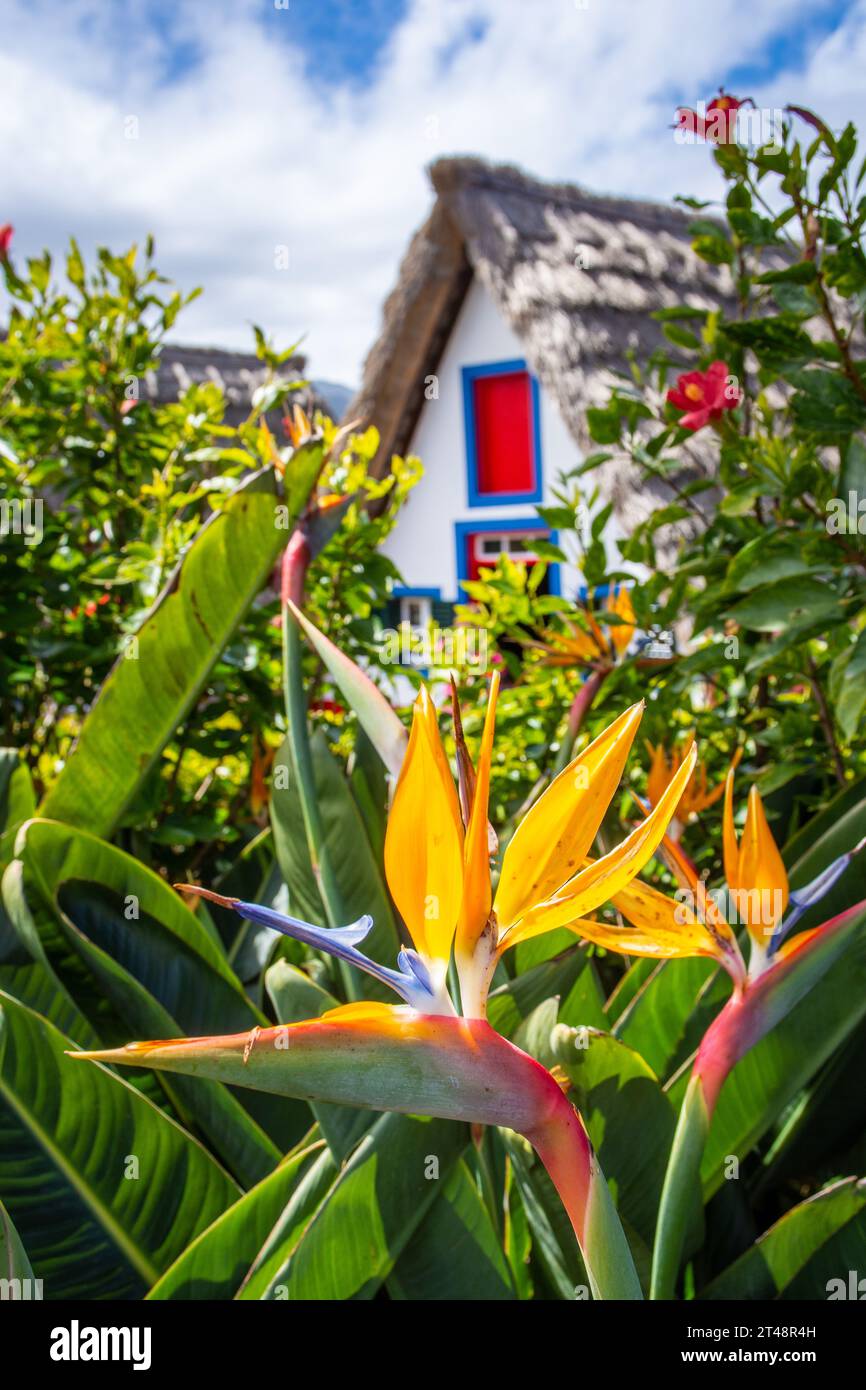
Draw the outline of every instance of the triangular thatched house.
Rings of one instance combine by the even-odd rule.
[[[506,548],[517,557],[531,558],[533,538],[544,531],[534,506],[550,498],[559,474],[573,468],[590,448],[585,422],[586,407],[605,402],[615,372],[626,370],[629,348],[645,357],[662,339],[652,311],[680,304],[711,308],[731,294],[728,272],[703,263],[690,249],[689,215],[672,207],[592,194],[573,186],[540,182],[509,166],[495,166],[473,158],[440,159],[429,170],[437,201],[405,255],[396,286],[385,304],[382,332],[367,358],[362,385],[347,414],[378,426],[382,468],[393,453],[419,453],[427,469],[386,547],[405,577],[403,616],[422,623],[436,601],[454,601],[461,581]],[[647,503],[628,464],[608,464],[599,478],[623,532]],[[574,593],[580,576],[568,566],[551,566],[550,588]]]

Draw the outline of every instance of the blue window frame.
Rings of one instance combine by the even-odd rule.
[[[463,367],[462,374],[468,505],[474,507],[524,504],[542,501],[543,488],[539,385],[536,378],[529,373],[525,359],[516,359]],[[529,377],[531,422],[530,433],[532,484],[530,490],[506,493],[480,492],[478,482],[478,451],[474,385],[477,379],[513,375],[517,373],[527,373]]]
[[[467,561],[467,540],[469,536],[484,533],[520,532],[535,533],[554,544],[558,544],[558,532],[550,528],[537,516],[526,518],[507,518],[461,521],[455,523],[456,568],[458,579],[458,601],[465,601],[468,597],[463,587],[464,581],[469,580],[469,569]],[[557,596],[561,594],[561,582],[560,563],[551,560],[548,564],[547,576],[549,593]],[[495,564],[495,558],[491,557],[491,569]]]
[[[437,601],[441,600],[441,589],[437,587],[417,587],[398,585],[394,585],[391,592],[393,598],[428,597]]]

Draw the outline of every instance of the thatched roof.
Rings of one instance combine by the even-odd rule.
[[[732,287],[728,270],[707,265],[692,252],[687,228],[694,217],[670,206],[592,194],[576,186],[541,182],[510,166],[489,164],[476,158],[449,158],[436,161],[429,170],[437,198],[428,220],[413,239],[400,270],[399,279],[384,308],[382,332],[367,358],[362,384],[346,415],[375,424],[381,433],[380,465],[407,449],[424,399],[423,378],[434,371],[474,273],[478,277],[523,345],[530,366],[555,402],[580,449],[589,451],[585,408],[605,402],[615,371],[627,370],[626,351],[635,347],[643,357],[663,340],[659,326],[650,316],[653,311],[680,304],[709,309],[730,298]],[[636,482],[620,465],[607,480],[609,493],[621,505]]]
[[[266,367],[254,354],[213,348],[166,344],[162,348],[157,369],[146,374],[144,388],[148,399],[162,404],[174,401],[192,385],[212,381],[223,390],[226,402],[225,418],[228,424],[237,426],[249,416],[253,392],[265,379]],[[281,366],[280,375],[293,380],[303,380],[305,361],[302,356],[295,356]],[[309,388],[303,388],[292,399],[307,408],[322,404]]]

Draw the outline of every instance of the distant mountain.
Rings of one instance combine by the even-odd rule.
[[[327,405],[329,413],[334,420],[338,422],[342,419],[348,405],[355,393],[353,389],[341,384],[325,380],[315,379],[311,384],[317,396],[321,397]]]

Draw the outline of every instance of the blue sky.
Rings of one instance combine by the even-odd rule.
[[[410,236],[429,210],[431,194],[424,166],[443,153],[475,153],[599,190],[667,200],[677,193],[713,196],[716,176],[706,150],[672,142],[673,107],[711,98],[721,84],[771,110],[792,102],[819,107],[834,125],[866,120],[866,0],[725,0],[724,6],[674,0],[287,0],[36,0],[0,0],[0,223],[12,221],[19,255],[48,246],[57,253],[73,233],[87,251],[100,242],[119,248],[155,233],[161,268],[186,289],[201,284],[206,291],[177,326],[178,339],[246,348],[254,320],[285,345],[303,335],[315,374],[355,383]]]
[[[363,83],[373,75],[388,38],[405,18],[409,7],[407,0],[320,0],[313,4],[290,0],[291,41],[302,45],[308,60],[308,70],[325,81]],[[280,13],[273,9],[273,18],[279,22]]]

